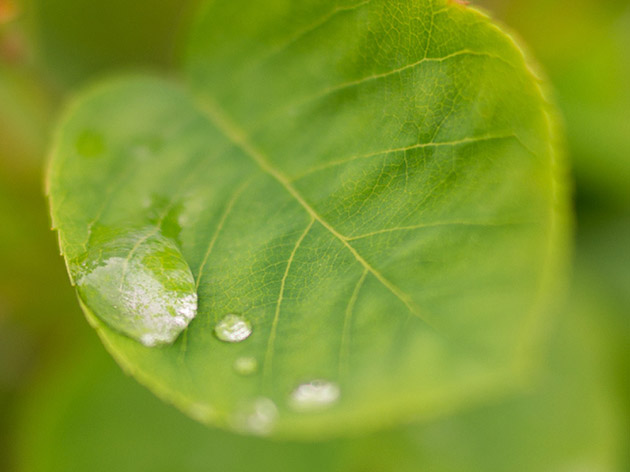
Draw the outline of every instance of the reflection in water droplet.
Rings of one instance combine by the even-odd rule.
[[[233,426],[238,430],[244,432],[262,436],[267,435],[272,431],[278,415],[277,407],[269,398],[259,397],[251,404],[246,408],[234,416],[233,421]]]
[[[258,368],[258,363],[256,359],[252,357],[241,357],[236,359],[234,363],[234,368],[237,373],[245,376],[254,374]]]
[[[228,314],[219,321],[215,327],[214,331],[218,339],[222,341],[234,343],[243,341],[251,335],[252,331],[251,323],[242,316],[234,314]]]
[[[75,144],[77,152],[84,157],[96,157],[104,153],[105,149],[105,144],[103,136],[99,133],[93,130],[83,130],[78,137]]]
[[[128,232],[113,238],[109,238],[102,244],[93,246],[79,270],[75,268],[78,291],[83,301],[92,312],[111,327],[149,346],[172,343],[197,314],[197,298],[194,279],[189,267],[178,248],[171,240],[159,235],[155,229],[147,229],[143,231]]]
[[[339,398],[340,394],[340,390],[337,384],[323,380],[315,380],[310,382],[299,385],[291,394],[290,399],[290,406],[296,410],[303,411],[309,411],[323,409],[335,403]]]

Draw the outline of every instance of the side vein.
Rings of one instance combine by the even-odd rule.
[[[275,312],[270,333],[268,340],[266,352],[263,365],[263,378],[269,386],[273,365],[273,357],[275,340],[281,307],[284,295],[285,284],[293,261],[298,250],[301,244],[312,227],[315,221],[315,219],[311,217],[309,224],[298,239],[290,255],[282,278]]]
[[[480,136],[463,138],[458,140],[442,142],[434,142],[420,143],[402,147],[382,150],[361,154],[326,162],[308,169],[301,173],[291,177],[289,181],[294,182],[314,173],[333,167],[340,166],[358,160],[391,154],[399,152],[404,152],[416,149],[429,148],[451,147],[482,142],[489,141],[517,138],[513,132],[509,134],[501,134]]]
[[[314,22],[308,25],[303,29],[296,32],[282,42],[260,56],[252,62],[252,65],[258,65],[281,53],[306,36],[313,33],[339,14],[354,11],[370,3],[373,0],[364,0],[355,4],[344,6],[337,6]]]
[[[348,241],[353,241],[368,238],[376,235],[393,232],[412,230],[426,228],[433,228],[447,226],[478,227],[496,227],[511,226],[523,224],[528,224],[525,222],[506,223],[498,222],[485,222],[463,221],[439,221],[437,222],[420,224],[400,227],[388,228],[350,237],[348,237]]]
[[[406,306],[411,313],[425,322],[428,326],[432,326],[408,295],[390,281],[359,254],[357,250],[349,243],[346,237],[341,234],[320,215],[315,210],[302,196],[292,184],[286,176],[270,164],[266,158],[248,139],[244,132],[225,115],[215,102],[206,97],[198,97],[203,110],[211,121],[220,130],[254,160],[261,169],[272,177],[317,221],[321,224],[347,248],[361,265],[371,273],[394,295]]]
[[[344,89],[355,87],[364,83],[382,79],[394,75],[399,74],[407,70],[415,68],[425,63],[442,63],[458,57],[466,56],[483,57],[497,60],[503,62],[512,67],[511,64],[501,57],[490,53],[476,51],[465,49],[447,55],[442,57],[426,57],[412,63],[384,72],[375,74],[325,88],[322,90],[304,98],[295,103],[291,104],[286,108],[290,108],[322,98]]]
[[[236,202],[245,189],[250,183],[252,179],[249,179],[236,188],[228,202],[219,221],[205,253],[196,278],[196,290],[198,291],[205,266],[217,240],[219,235],[222,230],[229,215],[232,211]]]
[[[345,377],[348,371],[350,347],[349,341],[351,322],[355,305],[362,286],[368,273],[367,269],[364,270],[355,287],[352,293],[346,309],[342,331],[342,335],[340,344],[339,363],[339,378]]]

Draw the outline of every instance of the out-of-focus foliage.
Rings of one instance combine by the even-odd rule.
[[[133,1],[121,0],[96,1],[91,0],[28,0],[26,19],[34,45],[35,61],[60,86],[66,88],[76,85],[104,71],[132,68],[152,68],[167,69],[177,62],[178,39],[180,35],[180,28],[187,23],[187,18],[198,0],[137,0]]]
[[[630,2],[626,0],[483,0],[479,3],[497,12],[504,22],[524,39],[552,81],[558,101],[563,111],[571,154],[581,192],[588,198],[598,200],[606,199],[610,205],[630,205]]]
[[[564,114],[572,157],[578,178],[578,280],[571,304],[554,333],[545,381],[532,394],[532,403],[523,407],[523,399],[509,399],[412,433],[391,433],[337,446],[286,446],[209,431],[162,403],[121,373],[83,320],[67,280],[48,221],[41,174],[52,118],[57,112],[61,92],[90,77],[122,67],[169,66],[176,43],[151,41],[135,46],[133,37],[153,30],[159,37],[161,29],[144,22],[142,13],[131,24],[115,14],[144,7],[173,12],[173,2],[129,2],[104,12],[109,2],[85,2],[69,16],[70,0],[50,0],[46,17],[34,13],[35,6],[0,0],[0,261],[0,470],[29,472],[55,470],[98,470],[99,463],[112,466],[101,470],[165,471],[178,470],[305,470],[386,471],[398,456],[399,469],[424,470],[410,461],[421,456],[425,470],[450,471],[483,470],[630,471],[629,403],[630,395],[630,261],[629,169],[628,133],[630,2],[623,0],[488,0],[483,2],[528,43],[552,80]],[[78,29],[78,40],[92,47],[71,45],[69,51],[53,50],[66,46]],[[176,36],[170,19],[156,20],[172,39]],[[117,32],[117,41],[91,34],[97,30]],[[411,456],[401,434],[416,445]],[[66,32],[59,24],[75,22]]]

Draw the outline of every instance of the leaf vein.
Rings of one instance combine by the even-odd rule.
[[[437,222],[427,223],[383,229],[355,236],[348,237],[348,241],[354,241],[371,237],[376,235],[394,232],[413,230],[427,228],[434,228],[446,226],[480,227],[498,227],[511,226],[523,224],[528,224],[525,222],[517,222],[513,223],[509,222],[505,223],[499,222],[485,222],[463,221],[439,221]]]
[[[250,178],[237,187],[228,201],[222,214],[205,253],[196,278],[196,290],[198,290],[203,275],[203,271],[220,233],[224,226],[228,217],[231,213],[238,199],[245,189],[251,182]]]
[[[355,4],[344,6],[337,6],[317,20],[311,23],[304,28],[296,32],[281,43],[272,48],[257,59],[252,61],[252,65],[258,65],[281,53],[306,36],[320,28],[337,15],[341,13],[345,13],[357,10],[363,6],[368,4],[373,0],[364,0]]]
[[[348,242],[346,237],[341,234],[320,215],[314,209],[304,198],[291,183],[284,174],[270,164],[262,152],[255,147],[241,129],[227,117],[215,102],[206,97],[199,97],[200,104],[208,119],[229,139],[238,146],[265,172],[275,179],[313,218],[321,224],[348,249],[359,263],[370,272],[394,295],[405,304],[409,311],[430,326],[432,325],[421,312],[409,296],[385,277],[382,273],[375,268]]]
[[[340,345],[339,362],[339,378],[345,377],[348,370],[350,346],[349,342],[350,330],[350,325],[355,305],[362,286],[368,273],[368,269],[364,269],[360,278],[355,286],[348,303],[345,313]]]
[[[270,383],[273,365],[273,356],[278,323],[282,302],[284,298],[284,293],[286,281],[296,254],[303,241],[315,222],[315,218],[311,217],[308,225],[296,242],[293,248],[286,265],[285,271],[282,278],[274,316],[272,323],[270,334],[268,340],[266,352],[263,365],[263,377],[267,383]]]
[[[369,82],[392,76],[417,67],[425,63],[442,63],[458,57],[472,56],[475,57],[484,57],[497,60],[503,62],[512,67],[514,66],[502,57],[489,53],[465,49],[447,55],[442,57],[425,57],[415,62],[384,72],[375,74],[328,87],[322,90],[302,99],[286,108],[290,108],[319,99],[344,89],[351,88]]]
[[[295,182],[307,176],[329,168],[338,166],[358,160],[401,152],[417,149],[435,147],[454,147],[462,145],[480,142],[514,138],[517,139],[515,134],[512,133],[508,134],[502,134],[463,138],[459,140],[444,142],[433,142],[421,143],[403,147],[384,150],[375,151],[363,154],[348,157],[324,163],[318,166],[313,167],[297,175],[290,178],[290,182]]]

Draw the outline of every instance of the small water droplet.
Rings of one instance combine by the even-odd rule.
[[[155,229],[149,228],[141,231],[124,232],[115,237],[109,237],[101,244],[95,244],[80,265],[73,268],[79,294],[89,309],[112,328],[129,336],[148,346],[172,343],[197,314],[197,298],[194,279],[189,267],[178,248],[173,241],[157,233]]]
[[[103,135],[93,130],[88,129],[81,132],[77,139],[75,144],[77,152],[82,156],[87,158],[96,157],[104,153],[105,149],[105,144]]]
[[[268,435],[273,430],[278,414],[275,404],[269,398],[259,397],[247,407],[233,417],[233,426],[238,430],[247,433],[263,436]]]
[[[214,331],[218,339],[222,341],[234,343],[243,341],[251,335],[252,331],[251,323],[245,318],[236,314],[227,314],[216,324]]]
[[[177,222],[180,227],[184,227],[188,225],[190,221],[190,219],[188,215],[184,214],[180,214],[177,219]]]
[[[333,404],[339,399],[340,391],[338,385],[332,382],[324,380],[314,380],[310,382],[301,384],[290,394],[290,406],[296,410],[303,411],[309,411],[323,409]]]
[[[234,363],[234,368],[237,373],[245,376],[254,374],[258,368],[258,361],[252,357],[247,356],[245,357],[238,357]]]
[[[208,423],[212,421],[216,418],[216,412],[211,406],[204,404],[199,403],[195,403],[190,405],[185,408],[186,413],[191,417],[196,420],[202,423]]]

